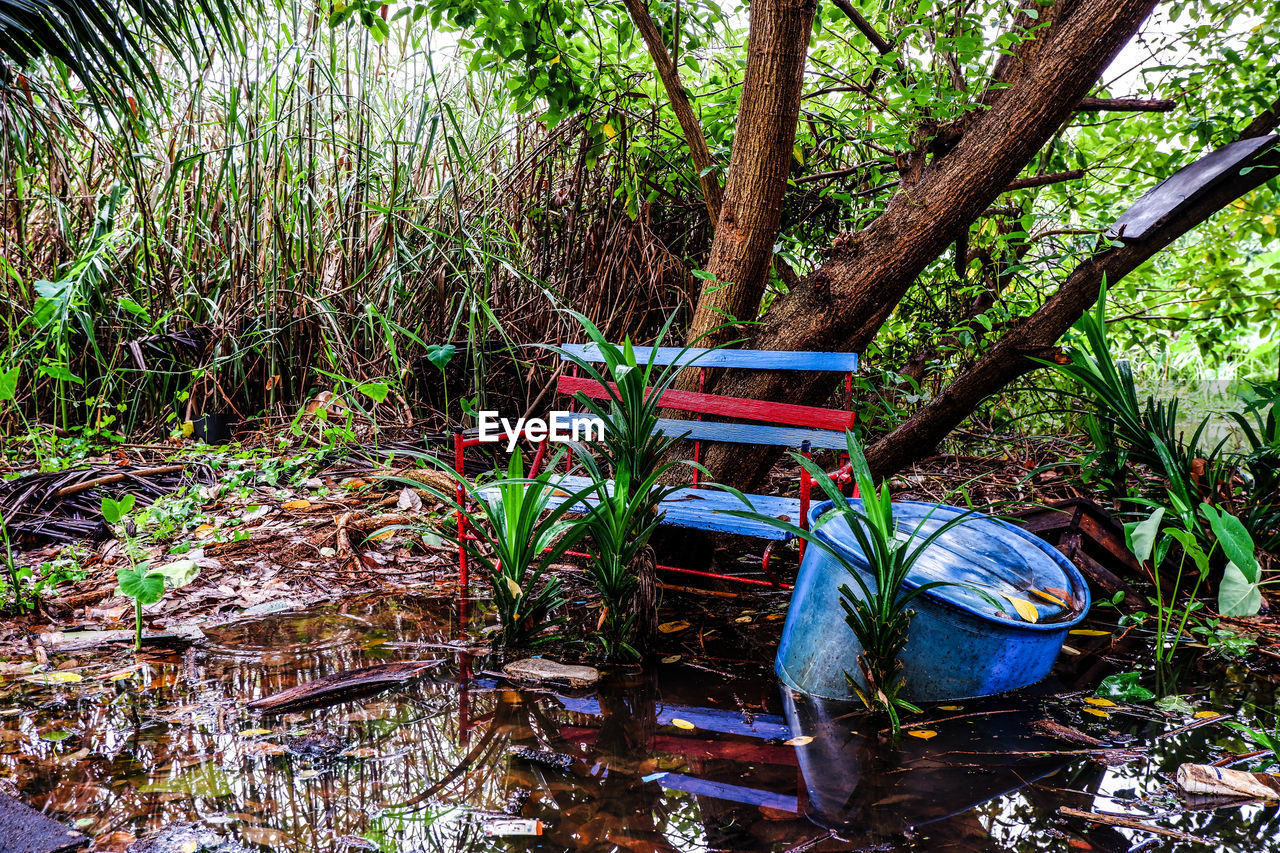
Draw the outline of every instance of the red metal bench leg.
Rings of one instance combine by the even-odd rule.
[[[461,429],[456,429],[454,435],[454,465],[458,478],[455,493],[455,499],[457,503],[456,516],[459,556],[459,580],[460,596],[465,599],[469,588],[468,565],[465,544],[467,529],[466,519],[462,510],[466,497],[464,463],[464,441]]]
[[[777,543],[776,540],[771,540],[765,548],[762,559],[762,570],[771,585],[776,588],[782,587],[770,566],[771,558],[774,547]]]

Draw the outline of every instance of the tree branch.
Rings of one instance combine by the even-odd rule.
[[[641,33],[684,135],[692,159],[699,175],[699,180],[710,219],[713,224],[718,221],[722,204],[722,189],[713,169],[714,164],[699,121],[693,112],[687,92],[682,83],[678,71],[667,50],[661,34],[651,16],[644,0],[622,0],[633,22]]]
[[[1136,112],[1169,112],[1175,109],[1177,105],[1177,101],[1173,99],[1130,99],[1086,97],[1081,100],[1076,108],[1077,112],[1117,111]]]
[[[1004,193],[1025,189],[1038,187],[1068,181],[1077,180],[1085,176],[1087,170],[1081,169],[1075,169],[1062,172],[1032,176],[1013,180],[1003,191]]]
[[[1233,173],[1187,209],[1178,213],[1150,236],[1097,254],[1080,264],[1041,307],[997,341],[991,350],[908,420],[868,448],[867,459],[878,476],[885,476],[926,455],[982,401],[1038,365],[1030,359],[1047,357],[1058,340],[1097,299],[1104,281],[1110,287],[1158,252],[1244,194],[1274,179],[1280,166],[1280,149],[1273,149],[1252,164],[1246,174]]]

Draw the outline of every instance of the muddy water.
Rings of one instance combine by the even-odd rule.
[[[210,632],[210,646],[136,667],[132,656],[85,655],[62,663],[83,680],[47,686],[12,680],[0,686],[0,777],[14,780],[24,800],[96,837],[97,850],[122,850],[131,839],[179,822],[193,822],[251,850],[298,851],[579,850],[586,851],[1017,850],[1280,850],[1280,816],[1272,806],[1207,804],[1193,809],[1174,795],[1166,779],[1182,760],[1211,761],[1245,747],[1230,730],[1202,722],[1186,712],[1165,714],[1149,707],[1099,708],[1082,700],[1115,664],[1089,651],[1107,638],[1073,637],[1084,653],[1064,658],[1052,679],[1030,691],[984,702],[937,706],[910,720],[908,734],[893,746],[862,716],[782,695],[766,663],[691,656],[675,636],[669,662],[649,671],[610,671],[599,689],[579,693],[516,689],[488,674],[497,662],[447,646],[456,630],[446,605],[384,603],[267,617]],[[283,717],[264,717],[246,709],[245,702],[317,677],[378,661],[441,659],[428,677],[405,689]],[[1246,702],[1275,707],[1272,682],[1239,667],[1213,663],[1193,648],[1176,676],[1198,710],[1237,710]],[[1210,846],[1137,833],[1058,817],[1060,806],[1143,816],[1160,815],[1159,825],[1206,839]],[[490,837],[484,833],[502,814],[515,813],[543,822],[540,838]],[[1101,740],[1107,752],[1048,736],[1046,720]],[[567,755],[566,768],[512,755],[519,746]]]

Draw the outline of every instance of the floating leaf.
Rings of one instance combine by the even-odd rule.
[[[1190,702],[1182,696],[1176,695],[1168,695],[1161,698],[1154,703],[1156,708],[1165,712],[1181,714],[1191,714],[1194,709]]]
[[[1025,599],[1007,594],[1002,593],[1007,600],[1011,603],[1019,615],[1023,620],[1031,623],[1035,623],[1039,621],[1039,615],[1035,605]]]
[[[678,718],[673,718],[670,723],[677,728],[688,730],[693,730],[697,727],[692,723],[686,720]]]
[[[963,709],[963,706],[955,705],[941,705],[943,706],[938,706],[939,710],[950,711],[959,711]]]
[[[1105,636],[1111,636],[1111,632],[1094,629],[1071,629],[1068,634],[1083,636],[1098,637]]]
[[[1034,588],[1030,588],[1029,591],[1032,595],[1036,596],[1050,603],[1056,604],[1067,609],[1067,604],[1062,598],[1047,591]]]
[[[39,673],[22,677],[24,681],[45,685],[63,684],[76,683],[82,681],[83,677],[78,673],[67,671],[54,671],[56,672]]]
[[[1122,672],[1104,678],[1095,692],[1096,695],[1125,702],[1138,702],[1145,701],[1155,698],[1155,694],[1141,685],[1139,672]]]
[[[686,621],[680,620],[678,621],[672,621],[663,623],[658,626],[658,630],[662,633],[673,633],[685,630],[690,627],[690,623]]]
[[[810,743],[815,739],[811,736],[805,735],[794,737],[784,742],[784,745],[793,746],[804,746]]]
[[[1110,713],[1101,709],[1089,707],[1081,709],[1086,713],[1103,718],[1107,718],[1110,717]]]
[[[269,735],[274,733],[272,729],[258,728],[251,728],[239,732],[239,735],[243,737],[258,737],[264,735]]]
[[[931,739],[937,735],[936,731],[928,729],[923,729],[919,730],[911,730],[907,731],[907,734],[913,737],[925,740]]]
[[[1118,707],[1116,703],[1108,699],[1096,696],[1092,696],[1084,699],[1086,703],[1094,706],[1107,708],[1108,707]]]
[[[1198,719],[1205,719],[1224,716],[1215,711],[1207,711],[1200,711],[1195,713],[1194,717]]]

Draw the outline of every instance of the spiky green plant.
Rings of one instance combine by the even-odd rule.
[[[909,606],[919,596],[937,587],[967,585],[944,581],[925,582],[907,590],[903,582],[925,552],[946,532],[967,521],[971,510],[942,522],[929,535],[922,534],[933,515],[927,515],[909,532],[898,528],[888,483],[876,486],[859,440],[849,431],[846,440],[852,473],[862,499],[847,500],[829,475],[811,460],[798,453],[791,453],[833,503],[832,509],[815,522],[814,528],[833,523],[847,523],[866,561],[866,573],[843,552],[831,546],[818,535],[795,524],[754,510],[733,510],[726,513],[765,523],[802,538],[809,547],[819,548],[845,570],[854,584],[842,583],[838,589],[845,620],[863,649],[858,658],[859,674],[846,673],[847,683],[868,709],[886,713],[895,736],[900,728],[899,710],[920,710],[899,695],[903,684],[902,652],[909,638],[910,625],[915,613]],[[749,506],[748,496],[723,486]],[[982,590],[974,590],[998,607],[999,603]]]
[[[574,398],[579,408],[604,422],[603,438],[587,443],[580,462],[590,481],[595,508],[585,517],[598,553],[587,567],[602,597],[603,609],[599,623],[598,637],[607,657],[626,657],[649,651],[657,631],[657,595],[650,538],[661,521],[660,503],[681,485],[662,482],[667,474],[679,466],[695,464],[675,458],[673,451],[685,434],[659,431],[660,396],[674,384],[684,369],[698,358],[686,346],[671,366],[653,363],[676,317],[672,314],[658,334],[645,359],[638,359],[635,345],[628,339],[621,345],[610,342],[606,335],[584,315],[570,311],[603,360],[603,367],[561,347],[550,347],[600,386],[606,399],[594,399],[579,391]]]

